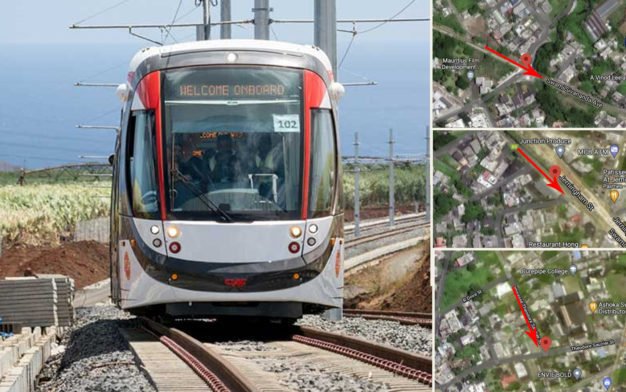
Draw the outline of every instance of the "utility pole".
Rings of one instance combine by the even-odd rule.
[[[198,41],[203,40],[210,40],[210,27],[211,29],[210,22],[210,0],[201,0],[203,7],[203,24],[197,26],[196,33],[196,38]]]
[[[231,0],[221,0],[220,5],[220,18],[222,22],[231,21]],[[220,39],[231,39],[231,25],[227,23],[223,23],[220,27]]]
[[[431,195],[430,186],[430,128],[428,124],[426,127],[426,148],[427,146],[425,169],[426,174],[425,177],[425,216],[427,220],[430,220],[430,193]]]
[[[254,23],[255,27],[254,31],[255,35],[255,39],[266,40],[270,40],[269,33],[269,14],[271,10],[269,6],[269,0],[254,0],[254,7],[252,10],[254,13]]]
[[[395,223],[395,193],[394,172],[394,168],[393,147],[394,143],[393,136],[393,131],[390,127],[389,132],[389,188],[389,223],[392,227]]]
[[[314,44],[326,53],[329,58],[332,65],[332,69],[335,80],[338,80],[337,67],[337,45],[336,32],[337,28],[336,9],[336,0],[315,0],[314,5]]]
[[[360,235],[360,175],[359,152],[359,143],[358,132],[355,132],[354,137],[354,179],[355,183],[354,198],[354,236],[358,238]]]

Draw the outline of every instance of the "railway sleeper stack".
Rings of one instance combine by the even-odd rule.
[[[12,326],[13,331],[23,327],[45,327],[54,326],[63,327],[70,326],[74,319],[73,301],[74,289],[74,284],[72,279],[59,275],[49,275],[40,277],[16,278],[7,278],[0,281],[0,316],[2,324]]]
[[[51,354],[52,344],[57,336],[57,331],[56,327],[49,327],[44,329],[38,327],[34,328],[22,328],[20,333],[0,342],[0,392],[31,392],[35,390],[35,384],[36,378]]]

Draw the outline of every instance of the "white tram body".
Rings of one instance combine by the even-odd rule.
[[[330,62],[319,48],[279,42],[251,40],[221,40],[195,42],[143,49],[132,59],[127,83],[117,88],[124,107],[113,163],[114,171],[111,222],[111,265],[112,299],[119,307],[138,313],[170,315],[175,317],[248,316],[294,319],[304,314],[342,309],[343,290],[343,214],[336,102],[343,89],[333,78]]]

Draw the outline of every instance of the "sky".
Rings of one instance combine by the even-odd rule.
[[[138,43],[138,39],[129,35],[127,30],[106,31],[96,30],[84,30],[80,32],[67,28],[73,24],[159,24],[171,22],[180,2],[176,0],[108,0],[104,1],[82,0],[48,1],[32,0],[25,2],[15,1],[5,2],[0,13],[0,44],[56,43],[89,44],[103,43],[130,44]],[[337,19],[380,18],[390,17],[408,4],[409,0],[337,0]],[[391,40],[398,42],[428,42],[430,34],[428,23],[397,23],[388,25],[367,36],[367,42],[387,42]],[[274,9],[270,16],[275,19],[313,19],[313,0],[270,0],[270,7]],[[311,43],[313,38],[313,26],[276,24],[272,26],[279,39],[302,43]],[[202,22],[202,7],[195,7],[194,0],[182,0],[177,18],[180,23]],[[232,18],[236,20],[252,19],[253,0],[231,0]],[[400,17],[430,17],[430,1],[416,0]],[[233,26],[233,38],[252,38],[254,26],[248,25],[240,27]],[[173,33],[174,39],[193,38],[194,32],[189,29],[177,29]],[[347,43],[351,37],[349,33],[339,33],[338,44]],[[212,21],[219,20],[219,5],[211,8]],[[160,31],[146,31],[146,35],[158,41],[161,37]],[[220,30],[214,26],[214,34],[218,34]],[[357,29],[365,28],[365,25],[357,25]],[[345,29],[351,29],[351,24],[346,24]]]
[[[116,125],[119,121],[119,103],[111,88],[72,87],[76,81],[120,83],[124,80],[130,59],[137,50],[154,44],[128,34],[128,30],[105,30],[69,29],[69,25],[140,24],[171,24],[179,5],[177,23],[199,23],[202,19],[202,7],[196,7],[193,0],[123,0],[89,1],[69,0],[57,2],[33,0],[29,2],[6,2],[0,9],[0,82],[12,94],[0,96],[0,160],[27,167],[45,167],[66,162],[81,162],[80,154],[102,156],[111,154],[114,136],[112,131],[85,131],[76,129],[75,124],[93,124]],[[339,70],[339,82],[377,81],[380,85],[373,87],[349,87],[340,105],[340,125],[343,155],[351,154],[353,133],[361,132],[361,153],[386,156],[388,128],[393,127],[397,141],[397,153],[405,155],[425,154],[426,125],[429,121],[429,94],[430,24],[426,22],[386,23],[372,32],[356,35],[351,45],[352,33],[338,32],[337,57],[345,59]],[[337,0],[337,19],[388,18],[404,8],[411,0]],[[273,19],[313,19],[313,0],[270,0]],[[271,39],[307,44],[313,44],[313,26],[308,24],[272,24]],[[180,28],[168,32],[155,29],[137,31],[151,39],[169,44],[195,39],[195,28]],[[253,0],[232,0],[232,20],[252,20]],[[430,18],[429,1],[416,0],[398,17],[407,18]],[[236,25],[232,27],[233,38],[253,38],[254,25]],[[211,8],[213,22],[220,19],[219,6]],[[356,31],[362,31],[374,25],[355,24]],[[213,37],[219,38],[219,27],[213,27]],[[354,27],[349,23],[339,27],[350,31]]]

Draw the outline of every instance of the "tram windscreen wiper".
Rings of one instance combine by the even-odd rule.
[[[177,170],[173,170],[176,179],[182,183],[204,204],[214,213],[218,214],[224,221],[229,223],[233,222],[233,218],[211,200],[205,194],[200,191],[183,175]]]

